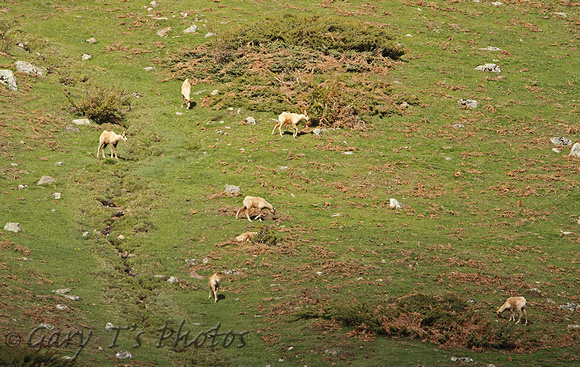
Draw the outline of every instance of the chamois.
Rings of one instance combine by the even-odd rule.
[[[191,106],[191,101],[190,97],[191,93],[191,84],[187,78],[183,81],[181,88],[182,100],[181,109],[185,105],[187,105],[187,109],[189,110]]]
[[[261,218],[262,213],[262,209],[267,208],[275,214],[275,210],[272,205],[271,205],[264,199],[260,197],[246,196],[243,202],[243,207],[239,209],[235,216],[237,220],[240,212],[245,209],[246,211],[247,220],[251,221],[249,214],[250,209],[255,208],[259,209],[260,213],[255,219]]]
[[[104,130],[100,136],[99,145],[97,151],[97,158],[99,158],[99,150],[103,149],[102,150],[103,159],[106,156],[104,151],[106,146],[109,145],[111,146],[111,158],[113,158],[113,152],[116,159],[118,159],[117,152],[117,148],[116,150],[117,145],[120,140],[127,141],[125,131],[123,134],[119,135],[113,132],[114,131],[110,131]]]
[[[278,122],[275,126],[272,132],[272,136],[275,132],[276,128],[278,128],[280,133],[281,138],[283,136],[282,129],[283,125],[291,125],[293,129],[293,135],[295,139],[297,137],[298,129],[297,125],[303,120],[308,121],[310,120],[305,110],[303,114],[299,114],[284,112],[279,115]]]
[[[498,316],[506,309],[510,309],[511,314],[508,321],[515,321],[515,315],[516,311],[520,314],[516,324],[520,323],[521,318],[523,313],[525,317],[525,325],[529,324],[527,318],[526,306],[527,300],[523,297],[509,297],[502,306],[498,308],[496,312]]]
[[[220,285],[221,278],[220,278],[218,273],[214,273],[209,279],[209,287],[210,291],[208,299],[212,299],[212,295],[215,299],[216,303],[218,299],[217,291],[218,292]]]

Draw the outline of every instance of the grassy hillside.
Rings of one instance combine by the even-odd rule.
[[[77,366],[230,365],[316,366],[337,365],[459,365],[455,358],[472,358],[475,366],[571,366],[578,363],[579,315],[568,310],[580,304],[578,246],[580,242],[579,158],[569,156],[571,146],[555,146],[553,136],[579,141],[579,4],[561,1],[345,1],[156,1],[42,1],[5,1],[0,4],[0,68],[14,71],[19,90],[0,84],[0,224],[19,222],[23,232],[0,231],[0,365],[32,356],[60,361],[73,356]],[[312,118],[296,139],[271,133],[280,111],[300,113],[306,108]],[[265,197],[277,210],[259,222],[235,218],[245,195]],[[508,323],[508,311],[498,318],[494,312],[508,296],[526,297],[529,325]],[[128,140],[118,144],[119,159],[95,158],[99,136],[104,129],[127,134]],[[207,279],[214,271],[223,274],[219,303],[207,298]],[[181,108],[180,87],[184,77],[193,80],[191,110]],[[44,70],[42,76],[15,71],[16,61],[27,61]],[[251,242],[239,243],[234,238],[247,231],[260,233]],[[485,63],[499,64],[501,73],[474,70]],[[477,100],[476,109],[458,105],[461,98]],[[92,116],[91,125],[75,125],[72,120]],[[226,194],[225,185],[240,186],[241,194]],[[43,175],[56,179],[54,184],[36,185]],[[64,289],[79,300],[71,300],[54,291]],[[298,22],[294,27],[275,20],[281,17]],[[391,197],[403,204],[399,210],[390,207]],[[124,350],[132,354],[129,360],[115,356]],[[193,33],[182,32],[194,24],[199,28]]]

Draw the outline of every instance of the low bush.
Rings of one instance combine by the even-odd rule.
[[[131,109],[131,104],[133,97],[128,92],[116,90],[114,87],[89,86],[83,97],[77,98],[73,97],[69,91],[65,91],[65,95],[71,105],[72,112],[79,116],[86,117],[98,124],[111,123],[125,126],[124,121],[124,117]]]

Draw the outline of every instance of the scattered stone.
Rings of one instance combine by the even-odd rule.
[[[151,1],[149,4],[149,6],[153,8],[158,6],[158,3],[155,1]]]
[[[59,200],[61,197],[61,193],[55,192],[57,193],[53,193],[53,196],[55,200]]]
[[[453,127],[457,129],[466,127],[462,124],[454,124]]]
[[[567,303],[559,306],[561,307],[559,308],[567,310],[573,313],[580,307],[578,304],[574,303]]]
[[[171,276],[167,281],[168,283],[173,284],[178,283],[179,281],[179,279],[173,276]]]
[[[542,296],[542,295],[541,291],[537,288],[532,288],[527,291],[530,293],[535,293],[540,296]]]
[[[553,304],[557,303],[556,302],[550,298],[548,298],[547,297],[546,302]]]
[[[86,54],[86,53],[82,55],[81,58],[82,61],[86,61],[90,59],[92,56],[90,54]]]
[[[80,132],[80,129],[76,127],[71,125],[67,125],[65,128],[65,131],[68,132]]]
[[[563,18],[567,18],[567,14],[562,12],[555,12],[552,14],[559,16]]]
[[[572,156],[580,158],[580,143],[575,143],[573,146],[569,155]]]
[[[49,176],[42,176],[40,180],[38,181],[37,185],[44,185],[49,184],[53,184],[57,181],[55,179]]]
[[[3,229],[7,231],[11,231],[15,233],[17,233],[23,231],[23,230],[19,223],[6,223]]]
[[[463,98],[458,101],[458,105],[461,106],[465,106],[469,107],[473,109],[477,108],[478,104],[479,103],[475,100]]]
[[[568,146],[573,144],[573,141],[565,137],[553,137],[549,139],[551,140],[551,141],[554,145],[563,146]]]
[[[115,357],[119,359],[128,359],[132,358],[132,356],[130,352],[125,350],[123,351],[116,353]]]
[[[410,107],[410,105],[406,102],[402,102],[399,107],[401,108],[405,108],[405,109]]]
[[[208,258],[204,258],[202,261],[203,264],[207,264],[209,261],[209,259]]]
[[[93,37],[88,39],[85,41],[92,44],[95,44],[97,42],[95,38]]]
[[[347,151],[342,153],[344,155],[353,155],[353,152],[351,151]]]
[[[149,66],[151,67],[146,67],[142,70],[147,71],[151,71],[155,70],[155,67],[153,67]]]
[[[188,266],[194,266],[196,262],[196,259],[186,259],[185,261]]]
[[[17,186],[18,190],[20,190],[24,189],[28,187],[28,185],[23,185],[21,184]]]
[[[389,207],[392,208],[396,209],[400,209],[402,208],[402,204],[396,199],[392,198],[390,198],[390,202]]]
[[[468,357],[451,357],[451,361],[454,362],[458,361],[466,363],[473,362],[473,359],[472,359]]]
[[[35,74],[39,76],[43,76],[43,71],[42,69],[35,66],[28,62],[24,61],[17,61],[15,66],[17,71],[29,74]]]
[[[120,240],[124,240],[125,238],[125,236],[121,234],[117,236],[117,239]]]
[[[166,37],[169,32],[171,31],[171,27],[166,27],[156,32],[157,36],[162,37]]]
[[[85,119],[75,119],[71,121],[76,125],[90,125],[91,121],[89,119],[83,118]]]
[[[320,136],[324,131],[324,129],[316,128],[311,132],[314,134],[318,136]]]
[[[501,70],[499,66],[495,64],[491,63],[485,63],[487,64],[481,65],[476,67],[475,70],[487,72],[490,72],[501,73]]]
[[[62,296],[68,299],[73,301],[77,301],[81,299],[79,298],[81,297],[74,295],[65,294]]]
[[[52,292],[58,295],[61,295],[66,294],[70,292],[70,289],[66,288],[68,289],[61,289],[53,290]]]
[[[238,270],[234,269],[230,270],[226,270],[222,271],[222,274],[227,275],[238,275],[240,274]]]
[[[499,1],[495,1],[497,2],[493,2],[492,5],[496,6],[500,6],[504,4],[503,3]]]
[[[241,192],[241,188],[239,186],[231,185],[226,184],[225,187],[225,193],[228,194],[237,194]]]
[[[113,324],[109,322],[108,322],[105,327],[106,332],[107,331],[111,331],[116,329],[115,328],[114,324]]]
[[[337,347],[335,347],[325,350],[326,355],[327,354],[334,355],[338,355],[341,351],[341,349]]]
[[[83,237],[87,237],[89,234],[89,232],[88,231],[84,231],[82,234]]]
[[[580,330],[580,325],[576,324],[573,325],[571,324],[566,327],[570,330]]]
[[[214,36],[215,36],[215,33],[209,32],[204,36],[207,38]]]
[[[249,124],[256,124],[256,122],[255,118],[251,117],[247,117],[245,120],[246,123]]]
[[[0,70],[0,83],[8,85],[8,88],[13,91],[15,91],[19,88],[17,88],[17,83],[12,71],[10,70]]]
[[[57,304],[55,307],[59,310],[64,310],[68,308],[68,306],[60,304]]]
[[[45,323],[41,323],[38,327],[40,328],[44,328],[48,330],[53,330],[56,328],[53,325]]]
[[[553,152],[558,154],[558,153],[562,152],[557,148],[552,148],[552,150]]]
[[[470,303],[474,304],[478,302],[477,301],[475,298],[469,298],[467,302]]]
[[[485,48],[480,48],[480,50],[491,51],[501,51],[501,49],[496,47],[488,46]]]
[[[213,96],[217,95],[218,93],[219,95],[219,90],[215,89],[217,90],[213,90],[210,94]]]
[[[192,25],[183,31],[184,34],[191,33],[196,33],[198,29],[198,26],[194,24],[195,25]]]

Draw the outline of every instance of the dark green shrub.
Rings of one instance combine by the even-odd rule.
[[[252,240],[251,242],[264,244],[268,246],[276,246],[279,241],[276,230],[274,225],[268,226],[270,225],[261,225],[257,227],[257,233]]]
[[[41,350],[34,349],[27,346],[10,347],[4,345],[0,345],[0,366],[15,367],[34,367],[38,366],[51,367],[58,367],[73,366],[75,362],[68,361],[63,359],[53,351]]]
[[[92,86],[85,91],[85,95],[78,99],[76,99],[66,90],[65,95],[71,104],[73,113],[82,116],[89,118],[98,124],[111,123],[123,125],[124,116],[130,111],[133,96],[124,91],[120,91],[116,90],[112,87]]]

